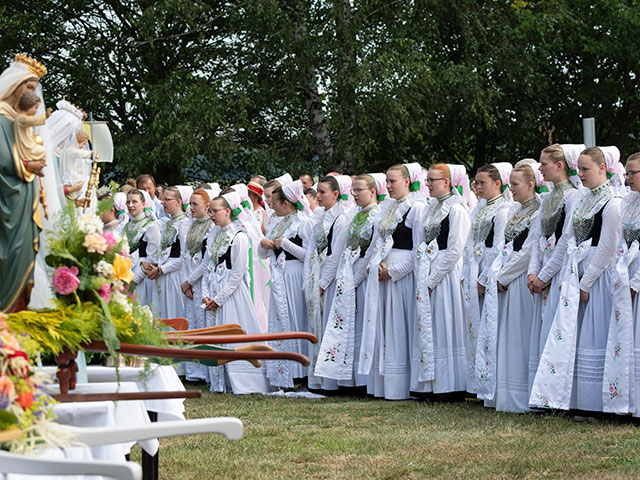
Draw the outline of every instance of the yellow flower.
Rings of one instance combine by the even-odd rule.
[[[114,272],[116,279],[129,283],[134,279],[134,275],[131,269],[131,259],[116,254],[113,265]]]

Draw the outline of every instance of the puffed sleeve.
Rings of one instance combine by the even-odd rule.
[[[163,274],[168,274],[180,270],[182,266],[182,255],[178,257],[168,257],[164,262],[160,264]],[[183,251],[184,247],[186,244],[186,238],[188,231],[190,222],[188,220],[184,220],[177,225],[177,233],[176,240],[180,242],[181,251]],[[171,246],[167,247],[171,249]]]
[[[144,237],[147,242],[147,254],[146,261],[155,262],[157,253],[159,249],[161,236],[159,227],[158,222],[154,221],[149,227],[144,235]]]
[[[412,231],[413,248],[411,257],[403,261],[388,266],[388,271],[393,281],[397,281],[403,278],[414,270],[414,260],[416,256],[417,250],[422,240],[422,224],[425,213],[426,204],[422,202],[416,202],[411,208],[406,220],[406,224]]]
[[[239,232],[234,238],[231,245],[231,274],[225,283],[224,287],[213,299],[217,304],[221,306],[229,299],[244,280],[248,271],[248,263],[249,237],[243,232]]]
[[[478,277],[478,283],[486,287],[487,285],[489,272],[497,253],[495,246],[496,247],[504,242],[504,230],[508,219],[508,215],[511,206],[511,202],[507,202],[496,214],[493,219],[494,229],[492,248],[485,248],[482,264],[482,270]]]
[[[449,219],[449,231],[446,250],[438,254],[437,261],[429,276],[428,287],[432,289],[436,287],[448,273],[454,269],[462,255],[471,224],[469,214],[467,210],[461,205],[452,205],[448,213]]]
[[[187,276],[186,281],[192,286],[196,284],[200,280],[201,280],[211,259],[209,248],[210,244],[213,240],[216,232],[215,227],[212,227],[209,231],[207,235],[206,242],[206,246],[204,255],[197,267]]]
[[[536,275],[539,273],[542,266],[542,258],[540,254],[538,246],[539,244],[539,240],[542,234],[541,229],[541,215],[539,214],[534,222],[530,226],[530,233],[533,237],[534,242],[532,247],[531,254],[527,271],[528,275],[534,274]],[[540,213],[542,210],[542,205],[540,208]]]
[[[331,246],[331,255],[327,256],[322,267],[319,285],[323,290],[327,289],[331,282],[335,279],[340,258],[346,246],[346,218],[344,214],[337,215],[337,217],[333,225],[333,232]]]
[[[527,237],[520,250],[512,253],[509,259],[501,268],[497,276],[497,281],[506,286],[518,277],[527,271],[531,256],[533,250],[537,250],[536,245],[537,239],[535,230],[529,230]],[[529,226],[534,226],[537,222],[540,209],[534,215]]]
[[[283,249],[295,256],[298,260],[303,261],[305,260],[309,244],[312,236],[311,223],[309,219],[304,218],[298,228],[297,234],[302,240],[302,246],[297,245],[287,238],[283,239],[281,246]]]
[[[610,199],[603,209],[602,219],[603,219],[601,232],[598,244],[594,255],[582,277],[579,285],[581,290],[588,292],[602,273],[610,266],[616,255],[616,248],[620,239],[621,229],[621,210],[620,212],[621,200],[618,196]]]
[[[576,190],[571,190],[565,194],[565,218],[561,237],[556,240],[556,244],[550,258],[544,264],[538,276],[543,283],[547,283],[561,270],[566,253],[566,249],[568,241],[571,236],[571,229],[572,215],[577,203],[578,196]]]

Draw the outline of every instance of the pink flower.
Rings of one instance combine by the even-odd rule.
[[[74,266],[69,268],[70,267],[63,266],[56,269],[52,281],[54,287],[57,293],[61,295],[67,295],[75,291],[79,287],[80,282],[77,276],[79,272],[78,268]]]
[[[85,235],[83,245],[89,253],[95,253],[104,254],[107,249],[107,243],[105,239],[101,234],[94,233]]]
[[[107,249],[111,249],[117,244],[117,240],[113,232],[102,232],[100,235],[103,237],[106,243]]]
[[[108,284],[108,283],[99,288],[98,291],[99,296],[103,298],[105,302],[109,302],[110,301],[111,289],[111,284]]]

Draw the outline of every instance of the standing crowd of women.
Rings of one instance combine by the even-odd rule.
[[[192,328],[237,323],[248,333],[308,331],[320,338],[317,344],[294,340],[274,341],[273,348],[307,354],[312,362],[308,368],[286,361],[266,361],[260,369],[244,361],[217,367],[187,364],[186,379],[207,381],[212,391],[250,393],[292,387],[306,376],[309,389],[331,391],[346,387],[363,387],[372,396],[396,400],[468,391],[500,411],[524,412],[537,407],[636,414],[634,398],[640,398],[640,322],[636,292],[640,291],[639,247],[640,225],[640,153],[630,156],[624,168],[617,148],[554,144],[542,150],[539,163],[531,159],[482,166],[471,184],[462,165],[434,164],[427,170],[417,163],[391,166],[385,173],[325,176],[314,187],[319,206],[312,211],[302,183],[287,174],[265,183],[258,179],[223,190],[177,186],[164,191],[162,215],[154,214],[154,203],[144,190],[117,193],[108,226],[127,234],[133,258],[137,296],[161,317],[185,316]]]

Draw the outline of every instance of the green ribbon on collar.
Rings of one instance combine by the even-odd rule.
[[[153,207],[145,207],[143,211],[145,212],[150,211],[154,210],[153,209]]]
[[[348,200],[348,194],[340,194],[338,198],[339,200],[346,201]]]
[[[297,210],[300,211],[304,210],[304,206],[300,200],[298,200],[295,204]]]
[[[116,217],[118,217],[126,211],[124,209],[120,209],[115,212]]]
[[[455,188],[462,197],[463,191],[463,190],[462,186],[455,186]]]
[[[549,188],[546,185],[536,186],[536,192],[538,193],[542,193],[549,192]]]
[[[415,181],[410,183],[409,188],[410,192],[415,192],[420,190],[420,181],[418,180]]]
[[[578,174],[577,170],[573,169],[569,167],[569,176],[578,176]]]
[[[190,203],[185,203],[187,204],[183,204],[182,208],[184,212],[186,212],[190,205]]]
[[[509,187],[509,184],[507,183],[503,185],[502,184],[501,191],[501,192],[505,192]]]
[[[384,201],[386,197],[386,194],[379,194],[381,195],[377,195],[377,200],[380,202]]]
[[[246,201],[242,201],[241,205],[250,210],[252,209],[252,206],[248,200],[244,200]]]
[[[606,174],[608,179],[611,179],[615,174],[616,173],[607,172]]]
[[[242,209],[241,207],[237,207],[231,211],[231,215],[232,219],[236,219],[242,211]]]

